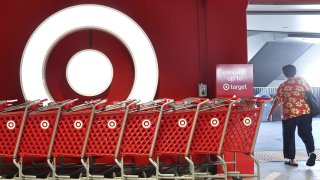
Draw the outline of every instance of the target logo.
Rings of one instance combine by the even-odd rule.
[[[210,122],[211,126],[216,127],[219,125],[219,120],[216,118],[212,118]]]
[[[49,125],[49,121],[45,120],[43,120],[42,122],[41,120],[40,127],[45,130],[46,129],[48,129],[50,124]]]
[[[111,120],[107,122],[109,123],[107,124],[109,129],[113,129],[116,128],[117,124],[115,120]]]
[[[9,130],[13,130],[16,126],[16,124],[13,120],[9,120],[11,121],[8,121],[6,125]]]
[[[79,129],[81,129],[83,126],[83,122],[80,120],[76,120],[74,123],[74,128]]]
[[[106,6],[90,4],[84,4],[66,8],[52,15],[42,22],[32,34],[25,47],[20,66],[20,77],[23,94],[26,99],[47,99],[54,102],[53,92],[49,90],[46,81],[46,71],[47,61],[53,49],[62,39],[71,34],[78,31],[88,29],[92,29],[101,31],[114,37],[123,44],[130,54],[134,65],[133,85],[131,90],[127,97],[129,99],[139,99],[143,102],[153,100],[157,89],[158,79],[158,64],[155,52],[150,40],[146,34],[138,24],[128,16],[117,10]],[[74,54],[68,62],[65,69],[67,82],[73,91],[85,97],[96,96],[106,91],[112,83],[114,75],[113,66],[107,55],[101,51],[90,48],[91,49],[84,49]]]
[[[252,123],[252,119],[248,117],[245,117],[243,120],[244,125],[246,126],[250,126]]]
[[[230,85],[226,83],[224,84],[223,85],[223,89],[226,91],[230,89]]]
[[[151,123],[150,120],[147,119],[142,121],[142,127],[146,129],[147,129],[151,127]]]
[[[180,119],[178,122],[178,126],[182,128],[186,127],[187,125],[187,121],[184,119]]]

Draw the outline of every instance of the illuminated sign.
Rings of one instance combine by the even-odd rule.
[[[96,29],[104,31],[111,34],[116,37],[126,46],[132,57],[134,66],[134,81],[132,89],[127,99],[139,99],[143,102],[153,100],[155,94],[157,89],[158,81],[158,65],[156,55],[152,45],[148,37],[139,25],[129,17],[120,11],[105,6],[89,4],[74,6],[64,9],[47,18],[33,33],[28,41],[23,54],[20,67],[20,78],[22,90],[25,98],[30,100],[37,99],[48,99],[54,101],[46,85],[45,69],[47,60],[54,46],[64,37],[73,32],[85,29]],[[68,82],[70,85],[70,78]],[[99,91],[92,94],[99,93]]]
[[[235,95],[238,97],[252,97],[253,95],[253,65],[251,64],[218,64],[216,70],[216,93],[217,97],[231,97]]]

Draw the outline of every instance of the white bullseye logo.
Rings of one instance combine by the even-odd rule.
[[[80,120],[76,120],[74,123],[74,128],[79,129],[81,129],[83,125],[83,122]]]
[[[20,68],[20,78],[23,94],[26,99],[46,99],[54,101],[47,87],[45,80],[47,60],[51,52],[57,43],[66,36],[77,31],[87,29],[95,29],[103,31],[112,35],[124,44],[128,50],[132,58],[135,72],[133,86],[130,93],[127,98],[130,99],[139,99],[143,102],[152,101],[156,92],[158,81],[158,65],[156,55],[153,47],[148,37],[139,25],[129,17],[123,13],[115,9],[101,5],[87,4],[83,4],[70,7],[57,12],[49,17],[38,26],[29,39],[26,45],[22,56]],[[103,92],[109,85],[112,79],[112,72],[105,72],[112,67],[104,54],[103,57],[104,60],[95,65],[99,67],[97,72],[108,74],[102,77],[110,79],[92,80],[93,75],[88,78],[91,79],[81,86],[90,86],[91,91],[82,91],[72,77],[72,70],[68,69],[66,73],[70,75],[68,78],[68,82],[72,89],[78,93],[85,96],[92,96]],[[103,55],[96,51],[92,55]],[[109,65],[102,65],[100,69],[101,62]],[[89,55],[87,50],[84,54]],[[72,61],[69,68],[72,68]],[[78,82],[80,78],[76,78]],[[94,81],[94,85],[90,84]]]
[[[71,88],[76,92],[84,96],[95,96],[100,94],[108,88],[111,83],[113,76],[113,68],[111,63],[107,56],[100,52],[92,49],[86,49],[88,50],[83,50],[74,55],[69,61],[67,66],[66,73],[67,80]]]
[[[116,128],[117,124],[115,120],[111,120],[109,121],[108,122],[108,128],[112,129]]]
[[[16,127],[16,123],[14,121],[10,120],[11,121],[8,121],[6,125],[8,129],[12,130]]]
[[[212,118],[210,122],[211,126],[216,127],[219,125],[219,120],[216,118]]]
[[[49,121],[45,120],[43,120],[42,122],[41,120],[40,127],[43,129],[48,129],[49,127]]]
[[[151,127],[151,123],[150,120],[147,119],[142,121],[142,127],[146,129],[147,129]]]
[[[250,126],[252,123],[252,119],[248,117],[245,117],[243,120],[244,125],[246,126]]]
[[[180,119],[178,122],[178,126],[183,128],[187,126],[187,121],[184,119]]]

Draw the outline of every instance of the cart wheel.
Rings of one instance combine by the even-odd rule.
[[[242,180],[242,177],[233,177],[233,180]]]

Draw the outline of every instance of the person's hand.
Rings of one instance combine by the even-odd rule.
[[[267,119],[267,122],[271,122],[272,121],[271,116],[270,114]]]

